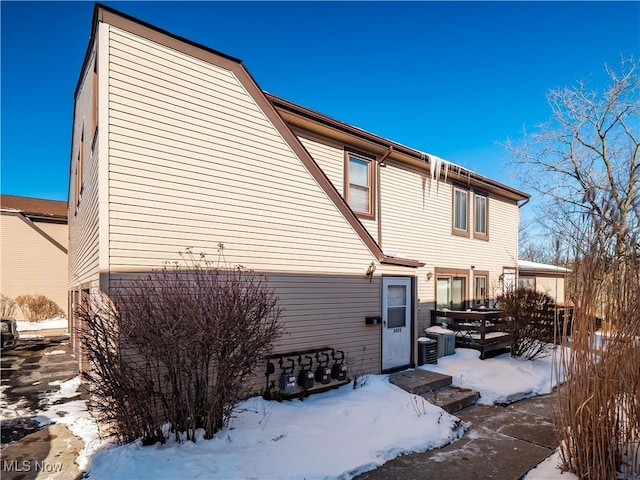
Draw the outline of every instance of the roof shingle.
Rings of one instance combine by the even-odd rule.
[[[2,209],[18,211],[28,214],[62,217],[67,218],[67,202],[61,201],[43,199],[2,194],[0,197],[0,206]]]

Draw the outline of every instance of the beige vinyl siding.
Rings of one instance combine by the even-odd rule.
[[[452,214],[452,193],[453,185],[449,182],[431,182],[427,172],[393,162],[387,161],[388,167],[381,169],[382,221],[383,250],[423,261],[426,265],[418,270],[419,333],[428,325],[435,298],[435,267],[462,269],[468,271],[467,298],[473,299],[473,277],[471,265],[477,270],[490,272],[487,286],[489,297],[493,298],[500,293],[499,277],[505,266],[515,266],[517,261],[518,209],[516,203],[493,196],[489,196],[489,241],[459,237],[451,234]],[[426,280],[429,271],[434,274],[431,280]],[[471,232],[473,216],[469,215]]]
[[[65,223],[52,223],[44,221],[35,221],[36,225],[42,230],[56,241],[66,249],[68,246],[68,225]]]
[[[111,27],[109,39],[109,120],[109,209],[109,258],[112,271],[129,271],[156,267],[166,260],[175,260],[179,251],[188,246],[215,256],[220,242],[225,245],[224,256],[229,265],[239,263],[261,271],[364,272],[372,255],[231,72]]]
[[[312,157],[331,181],[341,195],[344,196],[344,145],[332,142],[302,131],[298,129],[294,129],[293,131]]]
[[[365,325],[365,316],[380,316],[380,278],[376,276],[371,283],[362,275],[338,275],[283,273],[276,272],[260,272],[268,277],[268,285],[279,298],[279,305],[283,310],[282,319],[287,331],[275,346],[273,353],[284,353],[314,348],[327,347],[344,351],[347,365],[352,372],[362,372],[379,373],[381,366],[381,331],[379,325]],[[266,386],[264,365],[260,365],[253,376],[252,383],[252,391],[259,394]],[[125,284],[132,274],[111,274],[111,281],[114,286]],[[278,373],[269,379],[277,381]],[[296,364],[296,375],[301,368]],[[314,369],[318,365],[314,361]]]
[[[67,311],[67,255],[43,236],[15,215],[1,214],[0,219],[0,243],[1,247],[0,274],[0,293],[14,299],[20,295],[44,295],[54,301],[62,310]],[[66,225],[50,225],[45,229],[57,236],[62,236],[60,230],[66,230]],[[17,320],[25,320],[22,312],[17,308],[16,315]],[[37,226],[42,227],[42,223],[38,221]]]
[[[180,261],[179,252],[189,247],[218,264],[229,266],[238,264],[268,275],[269,283],[280,299],[287,334],[277,346],[278,352],[326,346],[346,350],[367,371],[380,371],[380,328],[365,326],[365,315],[380,315],[380,284],[377,276],[372,282],[364,275],[369,264],[381,265],[300,161],[232,72],[109,26],[109,263],[111,286],[131,274],[143,273],[163,266],[165,261]],[[219,243],[224,245],[223,256],[219,256]]]
[[[381,207],[379,213],[382,225],[381,246],[385,253],[401,257],[420,260],[427,265],[417,270],[418,286],[419,321],[418,334],[426,326],[435,301],[435,268],[450,268],[463,269],[468,272],[467,297],[472,300],[474,291],[472,265],[477,270],[490,272],[487,287],[489,296],[493,298],[502,291],[499,279],[504,267],[515,267],[517,261],[518,213],[517,203],[492,195],[488,197],[488,227],[489,241],[467,238],[452,235],[452,182],[432,181],[427,170],[411,167],[392,160],[386,160],[387,166],[380,169],[381,181]],[[324,171],[341,194],[343,190],[344,165],[342,145],[298,129],[294,132]],[[467,214],[470,232],[473,232],[473,189],[469,193],[471,200]],[[377,240],[377,221],[361,221]],[[429,271],[434,274],[431,280],[426,280]],[[394,271],[388,268],[376,272]]]
[[[303,145],[323,171],[340,194],[344,197],[344,145],[329,141],[294,128],[294,132]],[[376,219],[366,219],[358,217],[360,221],[373,238],[377,240],[378,226]],[[374,209],[377,216],[377,204]],[[375,169],[375,161],[371,166]]]
[[[75,288],[88,282],[97,282],[99,275],[99,230],[98,165],[99,141],[95,143],[95,147],[92,151],[93,130],[92,132],[93,78],[93,59],[88,65],[76,101],[75,108],[72,156],[71,160],[68,216],[69,228],[69,288]],[[75,196],[76,168],[83,130],[84,128],[84,184],[79,205]]]
[[[548,295],[552,298],[559,304],[564,304],[565,300],[565,278],[561,277],[555,277],[536,275],[536,290]]]

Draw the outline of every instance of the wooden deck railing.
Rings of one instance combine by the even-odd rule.
[[[444,310],[431,310],[431,324],[436,326],[446,322],[446,328],[455,332],[456,347],[479,350],[481,359],[485,359],[485,354],[490,351],[509,348],[511,344],[511,335],[503,330],[500,317],[500,310],[468,310],[464,311]]]

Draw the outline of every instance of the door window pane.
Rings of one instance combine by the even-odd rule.
[[[406,326],[406,316],[407,308],[406,301],[407,287],[403,285],[389,285],[387,289],[387,328],[397,328]]]
[[[397,328],[406,326],[406,307],[388,307],[387,312],[387,328]]]
[[[403,285],[388,285],[388,306],[391,307],[402,306],[406,306],[406,287]]]

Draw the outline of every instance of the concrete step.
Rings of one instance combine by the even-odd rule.
[[[468,407],[474,405],[480,396],[478,392],[473,390],[457,387],[447,386],[419,395],[429,402],[443,409],[449,413],[453,413]]]
[[[413,369],[394,373],[389,376],[389,382],[412,394],[421,395],[443,387],[447,387],[451,384],[452,380],[451,376],[420,369]]]

